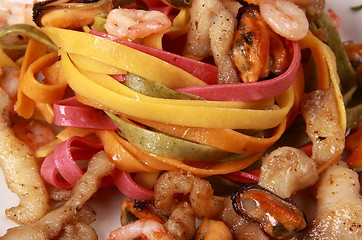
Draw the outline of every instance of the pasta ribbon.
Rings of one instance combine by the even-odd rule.
[[[329,87],[330,81],[333,85],[336,98],[336,103],[338,108],[340,125],[343,131],[346,131],[346,126],[347,124],[345,107],[342,94],[340,88],[340,80],[338,75],[335,56],[331,50],[327,45],[323,43],[316,37],[310,32],[308,32],[307,36],[303,39],[299,41],[301,49],[309,48],[312,52],[316,58],[316,62],[318,66],[318,70],[324,72],[319,75],[320,84],[319,82],[317,86],[321,89],[325,89]],[[328,69],[324,69],[326,65]]]

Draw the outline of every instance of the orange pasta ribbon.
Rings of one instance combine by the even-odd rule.
[[[15,110],[18,115],[28,119],[33,115],[34,109],[34,101],[24,94],[23,89],[25,79],[23,77],[25,73],[31,64],[39,58],[47,53],[48,47],[36,40],[31,38],[29,41],[28,45],[21,68],[20,73],[20,77],[17,96],[17,101],[15,106]]]
[[[42,83],[36,79],[36,75],[44,68],[48,67],[56,63],[58,58],[57,52],[53,52],[45,55],[41,57],[30,65],[23,77],[22,92],[30,98],[37,102],[46,103],[53,103],[63,98],[64,92],[67,86],[67,82],[61,77],[61,74],[54,75],[48,74],[48,77],[52,77],[54,79],[49,80],[46,78],[43,79],[44,83]],[[46,80],[47,81],[54,84],[46,84]],[[55,68],[59,67],[57,64]]]
[[[160,131],[166,134],[201,144],[203,144],[220,150],[235,153],[257,153],[265,150],[278,140],[285,130],[286,126],[286,119],[284,119],[280,125],[276,129],[272,137],[266,138],[260,138],[247,135],[231,129],[209,128],[188,127],[164,123],[148,120],[132,117],[128,117],[131,119]]]

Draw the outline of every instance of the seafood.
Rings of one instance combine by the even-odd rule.
[[[148,210],[143,202],[139,202],[135,201],[135,202],[123,200],[121,203],[121,224],[124,225],[128,224],[133,221],[135,220],[142,219],[148,219],[153,220],[159,222],[163,224],[164,222],[163,220],[154,214],[149,210]]]
[[[50,26],[62,28],[72,28],[82,27],[90,25],[94,22],[94,17],[99,14],[106,13],[110,11],[112,7],[112,0],[93,0],[89,1],[59,0],[54,1],[47,1],[35,2],[33,10],[33,18],[35,23],[39,26]]]
[[[120,8],[110,11],[106,20],[104,27],[108,33],[120,39],[121,40],[132,41],[138,38],[143,38],[152,34],[163,32],[167,30],[171,26],[171,22],[168,17],[164,14],[158,11],[151,11],[128,9],[123,9]]]
[[[248,5],[240,9],[240,18],[237,29],[235,31],[233,45],[231,51],[231,58],[233,63],[239,71],[239,76],[243,82],[255,82],[259,79],[266,77],[270,71],[270,57],[269,53],[270,43],[268,26],[263,20],[259,12],[259,8],[254,5]]]
[[[156,221],[148,219],[142,219],[134,222],[121,227],[113,231],[109,236],[108,240],[131,240],[138,237],[145,237],[149,240],[173,240],[174,238],[170,234],[166,232],[162,224]]]
[[[306,16],[303,10],[302,10],[295,4],[289,1],[281,0],[274,1],[266,0],[261,2],[259,6],[261,15],[268,24],[275,32],[284,37],[291,40],[299,40],[305,37],[307,33],[309,28],[309,24]]]
[[[263,158],[260,176],[258,184],[282,198],[288,198],[293,194],[300,190],[312,185],[315,184],[319,177],[317,168],[315,162],[302,151],[291,147],[282,147],[275,150],[265,157]]]
[[[0,165],[3,170],[7,184],[11,191],[17,194],[20,199],[20,203],[19,206],[8,209],[6,213],[10,219],[19,224],[23,224],[35,222],[45,215],[49,208],[48,203],[49,197],[43,181],[39,172],[39,167],[33,153],[28,146],[17,138],[9,127],[10,101],[6,93],[0,88]]]
[[[295,233],[301,231],[306,228],[307,224],[303,212],[295,205],[281,198],[257,185],[245,185],[232,195],[232,200],[234,209],[237,213],[245,218],[258,222],[265,232],[272,237],[278,239],[283,239],[293,237]]]
[[[189,30],[187,35],[187,39],[183,55],[191,58],[198,59],[203,59],[207,57],[212,55],[210,47],[210,28],[212,24],[213,20],[224,7],[219,0],[206,0],[208,1],[200,0],[192,0],[192,6],[190,10],[191,17]]]
[[[2,28],[8,25],[16,24],[20,23],[24,23],[32,25],[34,24],[32,21],[32,13],[33,1],[31,0],[18,1],[14,0],[4,0],[0,1],[0,28]]]
[[[319,170],[335,163],[338,161],[343,151],[345,142],[344,133],[339,124],[338,110],[335,104],[335,97],[333,88],[329,88],[328,90],[318,90],[309,94],[302,100],[301,111],[306,123],[306,131],[310,140],[312,141],[313,145],[312,154],[312,158],[316,163]]]
[[[233,239],[232,234],[228,226],[222,221],[204,218],[200,226],[197,231],[195,240],[221,240],[219,239],[227,240],[231,240]]]
[[[60,234],[65,225],[77,218],[76,214],[84,207],[86,203],[97,190],[100,186],[102,178],[110,174],[114,168],[114,164],[110,161],[104,152],[101,151],[94,155],[88,165],[88,169],[72,190],[69,200],[60,206],[49,212],[41,218],[33,223],[9,229],[5,235],[1,239],[5,240],[26,239],[52,239]],[[94,235],[90,231],[91,236]]]
[[[210,28],[210,38],[211,50],[213,54],[215,63],[218,67],[218,81],[220,84],[227,83],[235,83],[239,82],[239,79],[237,71],[233,65],[231,60],[230,53],[234,31],[236,25],[236,21],[231,12],[225,9],[219,13],[218,17],[215,17],[213,22]]]
[[[10,99],[15,100],[17,93],[18,84],[19,80],[20,70],[14,68],[8,67],[0,67],[0,87],[7,93],[10,98]]]
[[[24,122],[14,123],[12,127],[13,130],[16,136],[22,141],[26,144],[34,151],[40,147],[53,141],[56,140],[56,136],[52,129],[48,126],[39,122],[34,121],[30,121],[28,122]]]
[[[251,220],[243,218],[234,211],[230,197],[224,198],[224,203],[225,207],[220,217],[221,219],[230,229],[235,240],[242,240],[246,239],[251,240],[268,240],[270,239],[262,229],[257,223]]]
[[[154,204],[157,209],[159,209],[162,214],[169,217],[180,201],[174,195],[177,193],[181,199],[189,194],[189,201],[196,217],[199,218],[206,217],[211,218],[216,216],[223,210],[223,204],[219,199],[213,196],[214,191],[213,190],[210,183],[205,180],[196,177],[189,173],[184,173],[180,169],[168,172],[161,175],[156,182],[154,188]]]
[[[183,202],[179,204],[178,204],[169,217],[164,226],[167,232],[171,234],[177,240],[187,240],[192,239],[196,231],[196,223],[195,218],[194,211],[187,202]]]
[[[348,168],[346,164],[340,161],[338,164],[328,167],[322,175],[318,186],[317,197],[317,209],[315,218],[312,223],[311,227],[308,231],[304,239],[309,240],[335,239],[354,240],[360,239],[362,234],[362,198],[359,192],[360,190],[360,184],[358,178],[358,174],[354,171]]]

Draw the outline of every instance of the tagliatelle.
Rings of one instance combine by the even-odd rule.
[[[325,89],[328,87],[328,83],[332,83],[333,85],[337,103],[339,114],[339,120],[341,128],[345,133],[346,129],[346,117],[345,106],[343,101],[343,97],[340,88],[340,82],[339,77],[337,71],[336,63],[334,54],[328,46],[323,43],[310,32],[308,32],[307,36],[303,39],[299,41],[302,50],[307,48],[311,49],[314,54],[315,52],[318,60],[317,65],[319,70],[319,68],[323,69],[326,64],[328,68],[329,78],[330,82],[326,82],[325,71],[326,70],[322,70],[324,73],[321,75],[325,76],[321,78],[322,82],[318,84],[321,89]],[[323,63],[322,61],[322,57],[323,55]]]
[[[159,99],[153,98],[156,103],[149,101],[141,101],[136,94],[132,99],[117,92],[123,87],[120,84],[111,90],[91,80],[76,69],[65,52],[61,51],[61,62],[64,76],[70,86],[75,92],[84,97],[88,98],[102,109],[107,110],[112,110],[121,113],[146,119],[180,125],[189,126],[220,128],[243,129],[263,129],[272,128],[278,125],[293,105],[293,90],[290,88],[280,96],[276,98],[280,108],[273,110],[259,110],[217,107],[219,108],[203,107],[203,101],[189,100],[190,103],[197,103],[198,106],[176,105],[184,100],[179,100]],[[84,103],[85,99],[80,97],[77,99]],[[177,111],[177,117],[170,117]],[[126,91],[132,91],[124,87]],[[268,122],[263,120],[268,118]],[[88,105],[93,105],[88,102]]]
[[[176,88],[190,86],[205,85],[205,83],[183,70],[175,67],[159,59],[115,42],[86,33],[62,29],[58,28],[48,27],[41,30],[51,38],[54,43],[61,46],[60,50],[68,53],[72,53],[81,55],[98,60],[110,65],[133,73],[148,79],[156,79],[171,88]],[[168,77],[172,75],[172,79]],[[84,46],[81,48],[78,46]]]
[[[67,86],[67,82],[60,76],[56,76],[56,82],[58,83],[52,84],[44,84],[39,82],[35,77],[39,72],[42,68],[53,64],[57,61],[58,57],[57,52],[52,52],[41,57],[29,66],[22,79],[22,89],[23,93],[33,100],[37,102],[44,103],[53,103],[61,99],[62,99],[65,89]]]
[[[21,66],[21,70],[19,80],[18,92],[17,97],[17,102],[15,106],[15,110],[19,116],[21,116],[25,118],[30,118],[32,115],[34,111],[34,101],[32,100],[23,93],[23,87],[25,79],[23,77],[26,71],[31,64],[39,58],[47,53],[48,47],[46,46],[34,39],[30,39],[28,45],[27,50],[26,50],[23,62]]]
[[[152,121],[130,117],[131,119],[170,135],[209,146],[225,151],[236,153],[255,153],[263,151],[276,142],[284,132],[286,127],[286,120],[283,120],[274,132],[273,136],[268,138],[259,138],[251,136],[229,129],[207,128],[197,128],[180,126]]]

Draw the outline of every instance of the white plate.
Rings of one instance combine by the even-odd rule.
[[[91,225],[97,230],[100,240],[107,239],[109,232],[117,228],[120,223],[119,219],[120,215],[120,201],[122,197],[115,189],[106,189],[97,193],[97,197],[91,203],[97,211],[97,221]],[[358,0],[350,0],[342,2],[339,0],[327,0],[327,9],[330,8],[334,10],[341,18],[341,25],[340,29],[343,40],[354,40],[357,42],[362,42],[362,32],[359,28],[359,25],[362,21],[362,10],[358,12],[354,12],[350,10],[350,6],[356,6],[362,4],[362,2]],[[9,191],[4,181],[4,177],[0,169],[0,236],[4,235],[7,229],[16,225],[8,221],[5,215],[5,209],[18,205],[18,197]]]

